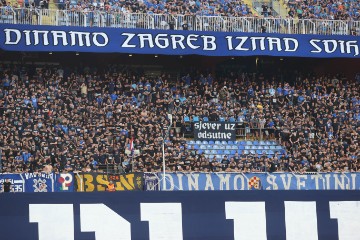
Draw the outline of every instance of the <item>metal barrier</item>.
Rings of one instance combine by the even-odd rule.
[[[0,10],[0,23],[64,26],[102,27],[125,28],[160,29],[170,29],[171,24],[175,30],[183,30],[185,23],[188,27],[188,30],[203,31],[247,32],[258,32],[296,34],[344,35],[348,35],[353,34],[360,35],[360,21],[327,20],[317,19],[299,19],[275,17],[235,17],[213,16],[198,16],[173,14],[155,14],[133,13],[124,13],[120,11],[99,11],[55,10],[31,8],[10,8],[2,7]]]

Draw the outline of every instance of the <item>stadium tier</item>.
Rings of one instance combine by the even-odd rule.
[[[358,1],[349,1],[330,4],[323,4],[316,1],[303,1],[289,2],[289,9],[288,16],[272,15],[270,9],[262,12],[260,16],[253,15],[248,5],[243,2],[231,1],[221,1],[212,3],[196,1],[202,6],[198,7],[190,6],[191,11],[187,7],[183,8],[178,3],[170,2],[164,3],[160,1],[156,4],[149,2],[137,3],[129,2],[121,3],[117,2],[111,5],[109,1],[107,7],[98,8],[96,0],[91,7],[86,2],[66,7],[67,10],[48,9],[35,7],[19,8],[10,6],[0,7],[0,23],[11,24],[20,24],[66,26],[99,27],[126,28],[153,29],[178,30],[211,31],[244,32],[302,34],[345,35],[360,35],[359,6]],[[181,1],[182,5],[188,2]]]
[[[222,240],[226,239],[247,240],[359,240],[360,212],[360,6],[359,0],[138,0],[17,0],[8,1],[0,0],[0,185],[0,238],[8,240],[87,240],[91,239],[154,240]]]
[[[176,79],[165,76],[146,76],[142,70],[132,70],[110,65],[103,68],[79,68],[75,71],[61,66],[34,66],[1,64],[2,88],[0,92],[2,105],[0,109],[1,113],[2,171],[18,173],[40,171],[50,164],[54,172],[93,171],[104,171],[104,166],[110,164],[112,169],[128,172],[156,172],[162,169],[162,142],[164,138],[167,170],[171,171],[256,172],[276,171],[315,172],[342,171],[351,172],[359,170],[359,122],[360,118],[359,75],[352,79],[346,79],[341,76],[294,76],[295,82],[285,82],[275,78],[265,80],[263,74],[253,75],[242,72],[228,75],[201,73],[195,70]]]

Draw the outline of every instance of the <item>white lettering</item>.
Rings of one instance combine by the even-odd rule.
[[[193,45],[193,43],[192,42],[197,40],[197,39],[199,35],[193,34],[189,34],[187,38],[187,45],[192,49],[196,49],[200,47],[200,46]]]
[[[179,48],[176,46],[179,45],[181,49],[185,49],[184,43],[183,42],[185,38],[183,35],[171,35],[172,48],[175,49]]]
[[[38,223],[38,232],[39,240],[49,240],[47,239],[62,240],[66,239],[69,240],[74,240],[74,223],[73,204],[29,204],[29,223]],[[53,227],[60,222],[61,227]]]
[[[110,239],[117,240],[131,240],[131,224],[125,219],[121,216],[116,213],[104,204],[80,204],[81,232],[95,232],[95,240],[106,240]],[[49,228],[54,230],[54,227]],[[60,227],[59,229],[63,231]]]
[[[69,34],[70,34],[71,42],[71,46],[75,46],[78,41],[78,46],[84,46],[84,45],[88,47],[91,46],[90,39],[90,33],[88,32],[78,32],[70,31]],[[84,38],[85,40],[85,45],[84,42]]]
[[[295,52],[298,48],[299,44],[297,39],[291,38],[283,38],[285,45],[285,52]],[[293,48],[290,47],[290,43],[292,42],[294,46],[293,47]]]
[[[43,38],[42,39],[43,45],[47,46],[48,44],[49,46],[48,35],[49,31],[44,31],[34,30],[32,31],[34,35],[34,45],[38,45],[40,42],[39,37],[40,39],[39,35],[42,34]]]
[[[137,46],[133,44],[130,45],[129,43],[135,35],[136,34],[130,33],[123,33],[120,35],[126,36],[127,36],[127,37],[121,46],[121,47],[128,48],[134,48]]]
[[[337,219],[338,225],[338,240],[358,240],[360,236],[358,232],[360,220],[360,201],[332,201],[329,203],[330,211],[330,219]]]
[[[318,240],[317,219],[316,206],[316,202],[303,202],[289,201],[285,201],[285,213],[286,235],[286,240]]]
[[[266,221],[265,206],[265,202],[225,202],[225,207],[226,219],[234,219],[234,240],[247,240],[251,239],[262,240],[267,240],[266,229]]]
[[[181,203],[140,203],[141,215],[141,221],[149,221],[149,240],[159,240],[163,239],[165,240],[169,239],[174,240],[183,240],[182,217],[182,207]]]
[[[216,50],[216,45],[215,40],[217,39],[213,36],[207,36],[205,35],[200,37],[204,38],[203,39],[204,43],[203,50],[212,50],[210,51]]]
[[[93,33],[93,41],[94,45],[99,47],[103,47],[107,45],[109,41],[108,37],[105,33],[99,32],[95,32],[97,33]],[[102,42],[104,43],[100,43],[98,39],[98,35],[99,36],[103,38],[102,40],[103,40]]]
[[[51,32],[53,36],[54,45],[57,46],[59,43],[59,39],[63,40],[62,41],[62,45],[64,46],[68,45],[66,34],[66,32],[64,31],[51,31]]]
[[[139,39],[140,43],[140,48],[144,48],[145,46],[145,41],[147,41],[150,48],[153,48],[154,46],[153,40],[152,39],[152,35],[150,34],[138,34]]]
[[[18,44],[21,39],[21,32],[19,30],[15,29],[4,29],[5,35],[5,45],[14,45]],[[15,33],[15,39],[12,39],[12,35],[13,37]]]
[[[155,43],[157,47],[163,49],[168,47],[169,45],[169,41],[167,37],[169,35],[165,34],[157,34],[155,38]]]

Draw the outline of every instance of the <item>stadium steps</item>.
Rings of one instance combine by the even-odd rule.
[[[262,14],[259,14],[253,6],[253,1],[251,0],[244,0],[244,3],[248,5],[252,11],[254,16],[258,16]]]
[[[273,8],[281,17],[286,18],[288,11],[287,6],[284,0],[280,0],[276,1],[277,0],[273,1]]]

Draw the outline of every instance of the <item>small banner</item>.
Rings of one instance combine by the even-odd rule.
[[[194,124],[194,140],[208,140],[206,141],[212,140],[217,141],[215,140],[222,141],[235,141],[236,139],[236,123],[224,122],[198,122]]]
[[[157,173],[144,173],[144,190],[147,191],[158,191],[160,189],[159,186],[159,179],[157,175]]]
[[[49,174],[45,173],[23,173],[22,176],[25,181],[25,187],[24,192],[54,192],[54,174],[52,173]]]

